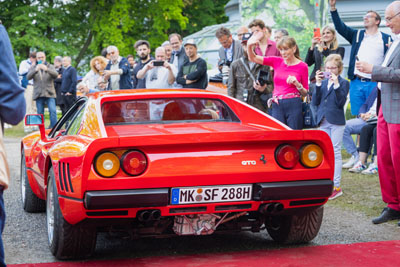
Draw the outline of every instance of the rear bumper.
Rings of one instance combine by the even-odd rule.
[[[328,198],[332,194],[333,184],[333,180],[311,180],[301,181],[285,182],[263,183],[258,183],[254,185],[254,190],[253,199],[261,201],[276,200],[294,199],[315,198]]]
[[[170,205],[170,188],[160,188],[158,189],[117,190],[105,191],[90,191],[85,194],[84,201],[85,209],[90,210],[119,209],[134,208],[157,207],[164,207]],[[333,181],[326,179],[322,180],[316,180],[285,182],[261,183],[254,184],[252,201],[259,201],[284,200],[295,199],[304,199],[327,198],[331,195],[333,187]]]

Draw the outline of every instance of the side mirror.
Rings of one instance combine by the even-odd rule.
[[[45,132],[44,122],[44,118],[42,114],[30,114],[25,116],[25,125],[28,126],[39,126],[40,133],[41,137],[41,140],[47,140]]]
[[[43,124],[44,124],[43,114],[32,114],[30,115],[26,115],[25,120],[25,125],[28,126],[37,126]]]

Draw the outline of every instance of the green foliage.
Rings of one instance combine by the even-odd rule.
[[[9,0],[0,2],[0,18],[8,31],[13,47],[17,63],[28,57],[30,51],[46,51],[47,60],[52,62],[55,55],[70,55],[77,66],[82,59],[86,64],[94,56],[99,54],[103,48],[109,45],[114,45],[119,48],[121,55],[134,54],[134,43],[141,38],[149,41],[154,49],[167,39],[171,25],[174,24],[176,32],[182,32],[188,22],[182,11],[184,7],[183,0],[67,0]]]
[[[272,28],[276,29],[283,28],[287,29],[290,35],[295,38],[300,50],[302,58],[304,58],[308,48],[311,44],[311,40],[313,35],[313,28],[318,26],[319,28],[321,22],[326,20],[326,15],[325,4],[318,7],[314,6],[317,0],[290,0],[286,1],[274,0],[243,0],[242,3],[243,16],[247,19],[262,15],[268,18],[272,18],[275,23]]]
[[[182,10],[182,14],[187,17],[190,23],[187,24],[186,28],[182,31],[180,26],[175,23],[171,23],[171,27],[168,33],[179,32],[184,36],[189,35],[202,29],[206,26],[217,24],[225,23],[229,19],[225,14],[224,7],[230,0],[204,0],[200,1],[196,0],[184,0],[183,3],[184,6]]]

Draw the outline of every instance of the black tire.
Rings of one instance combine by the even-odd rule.
[[[46,220],[49,246],[52,253],[56,258],[61,260],[70,259],[83,259],[91,256],[95,249],[97,233],[95,227],[85,227],[83,224],[71,225],[64,219],[59,206],[58,196],[53,169],[50,169],[49,174],[49,181],[47,189],[46,210]]]
[[[319,207],[319,208],[299,214],[294,215],[278,216],[274,216],[266,219],[266,227],[269,234],[274,241],[285,244],[290,244],[305,243],[310,241],[314,239],[317,235],[319,231],[322,221],[323,217],[323,207]]]
[[[21,202],[22,202],[23,209],[27,212],[32,213],[40,212],[44,212],[46,207],[45,202],[45,201],[37,197],[31,189],[27,175],[26,164],[24,152],[22,152],[21,155],[20,179]]]

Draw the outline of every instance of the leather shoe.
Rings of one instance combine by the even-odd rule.
[[[372,222],[375,224],[380,224],[391,220],[400,219],[400,212],[391,208],[387,207],[385,207],[379,217],[373,219]]]

